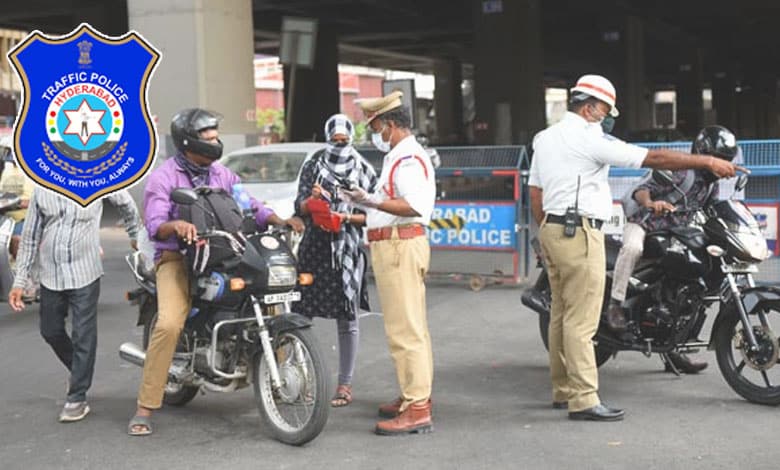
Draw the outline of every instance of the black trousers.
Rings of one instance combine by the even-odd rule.
[[[78,402],[86,400],[86,392],[91,386],[96,355],[97,339],[97,306],[100,289],[100,278],[82,288],[60,291],[53,291],[41,285],[40,302],[40,333],[60,360],[71,373],[67,402]],[[71,318],[71,337],[66,331],[65,320],[70,312]]]

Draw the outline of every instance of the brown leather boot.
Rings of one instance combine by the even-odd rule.
[[[622,306],[616,302],[612,302],[611,301],[606,313],[607,325],[613,332],[620,333],[626,331],[626,322],[624,310]]]
[[[400,396],[391,402],[382,404],[379,406],[378,413],[379,417],[389,419],[395,418],[398,414],[403,401]]]
[[[417,433],[427,433],[433,431],[433,426],[431,412],[431,403],[428,399],[426,402],[412,404],[397,416],[392,419],[378,422],[375,429],[375,433],[379,435],[399,435]]]

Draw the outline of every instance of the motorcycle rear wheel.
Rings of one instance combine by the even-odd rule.
[[[163,402],[168,405],[175,406],[184,406],[196,397],[200,387],[194,386],[188,386],[169,381],[165,385],[165,391],[163,397]],[[154,327],[157,321],[158,315],[156,311],[143,326],[143,336],[142,343],[145,352],[148,347]],[[187,352],[187,346],[183,341],[179,341],[176,348],[176,352]]]
[[[318,436],[327,422],[329,411],[327,395],[329,376],[326,365],[310,329],[297,329],[283,332],[274,336],[272,345],[275,352],[281,383],[280,389],[274,391],[271,383],[270,370],[261,350],[253,359],[253,379],[255,399],[264,425],[263,429],[271,437],[283,443],[298,446],[305,444]]]
[[[774,406],[780,405],[780,382],[778,374],[777,358],[768,350],[777,347],[777,337],[762,336],[762,330],[760,325],[754,325],[754,331],[758,336],[761,352],[757,353],[760,359],[761,354],[767,355],[772,360],[759,367],[765,369],[761,371],[746,363],[746,357],[736,345],[740,340],[743,328],[735,307],[732,303],[729,307],[731,312],[720,312],[727,315],[714,333],[714,343],[718,365],[725,380],[736,393],[752,403]],[[769,318],[774,317],[769,311]],[[774,371],[771,375],[767,372]]]

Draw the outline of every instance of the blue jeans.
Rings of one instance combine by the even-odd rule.
[[[40,332],[42,336],[71,374],[67,402],[80,402],[86,400],[86,392],[91,386],[96,355],[97,339],[97,306],[100,289],[100,278],[85,287],[70,290],[56,291],[41,286],[40,297]],[[68,336],[65,326],[65,318],[71,313],[71,330],[72,338]]]

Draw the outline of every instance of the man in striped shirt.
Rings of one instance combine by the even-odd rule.
[[[65,405],[59,416],[59,422],[79,421],[89,412],[85,394],[91,385],[95,362],[97,339],[97,306],[103,269],[100,254],[100,240],[99,231],[103,208],[102,199],[83,208],[74,202],[48,190],[35,188],[31,197],[18,253],[14,284],[9,295],[9,304],[17,313],[25,308],[21,293],[37,255],[39,261],[41,290],[40,297],[40,333],[70,373],[69,389]],[[133,249],[136,249],[136,239],[139,227],[139,215],[134,201],[126,191],[120,191],[104,197],[118,208]],[[69,337],[65,327],[65,320],[70,312],[73,333]]]

